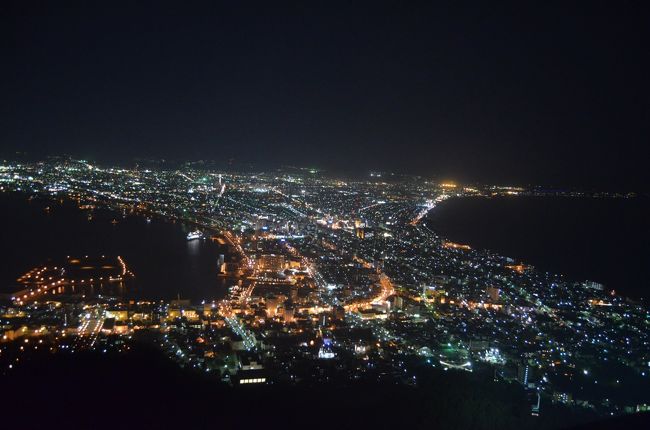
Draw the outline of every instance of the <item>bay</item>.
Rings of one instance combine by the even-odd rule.
[[[217,277],[219,254],[225,254],[228,261],[228,247],[209,240],[186,241],[186,235],[193,227],[155,217],[147,221],[146,217],[138,214],[122,213],[106,209],[80,210],[75,201],[32,198],[18,194],[2,194],[0,198],[0,224],[2,231],[0,285],[4,290],[16,284],[16,278],[32,268],[50,261],[60,261],[67,256],[122,256],[136,278],[129,283],[126,295],[131,298],[149,300],[183,298],[194,300],[215,300],[224,297],[227,287],[225,279]]]
[[[430,212],[425,221],[430,228],[450,240],[468,244],[474,248],[487,249],[525,263],[531,264],[542,270],[565,275],[577,281],[590,280],[604,284],[607,288],[635,298],[650,298],[650,199],[644,197],[626,198],[521,197],[477,197],[459,198],[447,200]]]

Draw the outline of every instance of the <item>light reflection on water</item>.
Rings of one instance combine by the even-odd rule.
[[[95,285],[89,293],[118,294],[122,291],[126,296],[141,299],[170,299],[179,296],[195,300],[212,300],[222,298],[226,292],[225,279],[217,277],[219,253],[229,258],[226,246],[207,240],[186,241],[186,235],[192,228],[155,218],[148,223],[145,216],[116,214],[105,210],[94,210],[89,221],[89,212],[80,210],[71,202],[47,201],[40,199],[27,200],[27,196],[4,194],[0,196],[0,227],[2,231],[3,243],[12,245],[1,247],[0,256],[3,262],[0,266],[0,286],[4,291],[8,286],[16,285],[16,278],[36,266],[47,264],[49,259],[59,260],[68,256],[99,255],[122,256],[136,277],[121,287],[111,284],[100,287]]]

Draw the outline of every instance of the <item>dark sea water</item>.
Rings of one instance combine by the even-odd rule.
[[[650,299],[650,199],[644,198],[618,199],[573,198],[567,197],[500,197],[496,198],[465,198],[448,200],[432,211],[426,221],[430,228],[451,240],[468,244],[475,248],[488,249],[523,262],[532,264],[542,270],[566,275],[571,279],[597,281],[618,292],[632,297]]]
[[[186,241],[186,234],[192,227],[155,218],[148,223],[144,216],[117,213],[109,210],[92,210],[92,220],[88,220],[89,211],[81,211],[73,202],[36,199],[28,201],[27,196],[12,194],[0,194],[0,227],[2,231],[0,275],[0,290],[15,284],[16,278],[35,266],[47,263],[49,259],[59,261],[67,256],[122,256],[136,277],[128,285],[126,296],[142,299],[169,299],[178,297],[196,300],[210,300],[224,297],[227,287],[223,278],[217,278],[219,254],[225,254],[228,261],[227,247],[208,240]],[[114,218],[118,224],[110,223]]]

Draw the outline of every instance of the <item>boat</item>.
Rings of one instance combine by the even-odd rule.
[[[203,237],[203,233],[201,231],[197,230],[195,231],[193,231],[187,234],[187,239],[188,241],[202,238]]]

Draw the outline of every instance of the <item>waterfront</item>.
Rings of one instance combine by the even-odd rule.
[[[650,201],[643,197],[628,199],[618,198],[516,197],[481,198],[469,197],[447,200],[428,215],[427,224],[430,228],[453,241],[468,244],[477,249],[489,249],[500,254],[534,265],[542,270],[563,274],[573,279],[582,280],[588,279],[605,284],[607,288],[635,297],[647,299],[650,295],[650,267],[647,262],[650,256]]]
[[[449,195],[540,195],[536,189],[479,185],[469,188],[415,181],[349,183],[309,173],[275,171],[257,174],[231,174],[185,166],[181,170],[126,168],[93,165],[84,160],[54,159],[40,163],[0,165],[0,190],[7,192],[6,206],[0,206],[6,234],[5,265],[10,280],[52,257],[52,262],[27,274],[21,281],[29,290],[3,306],[1,369],[10,374],[23,367],[26,343],[56,354],[88,352],[127,354],[139,334],[155,339],[155,347],[180,366],[213,374],[226,384],[346,384],[350,381],[422,386],[422,366],[435,373],[458,371],[519,384],[517,413],[545,414],[556,404],[587,407],[608,415],[648,409],[648,307],[613,294],[592,283],[577,283],[568,278],[516,264],[501,255],[441,239],[422,226],[424,215]],[[553,200],[539,200],[538,213],[583,225],[594,213],[599,215],[598,229],[613,232],[618,223],[634,221],[615,205],[609,221],[599,205],[576,217],[553,208]],[[185,240],[196,224],[213,226],[232,244],[233,255],[225,254],[226,272],[240,274],[242,282],[231,279],[219,286],[216,263],[222,247],[215,242]],[[43,283],[56,290],[67,284],[97,285],[97,278],[122,276],[126,287],[118,298],[95,294],[42,293]],[[521,238],[530,229],[544,230],[516,206],[510,210],[522,224],[496,217]],[[619,194],[599,193],[600,199],[581,202],[626,204]],[[567,232],[554,246],[577,248]],[[489,210],[479,210],[477,223],[489,228]],[[624,248],[633,257],[647,255],[642,249]],[[137,301],[133,298],[167,298],[161,302]],[[57,269],[57,260],[68,255],[74,256]],[[577,193],[554,193],[563,196],[570,202]],[[46,294],[57,297],[47,303],[39,298]],[[219,303],[200,303],[221,296]],[[192,301],[171,301],[178,295]],[[106,259],[93,258],[92,254],[106,254]],[[240,364],[254,359],[255,367]]]
[[[186,234],[192,227],[154,217],[149,223],[143,215],[116,212],[105,209],[80,210],[75,203],[67,200],[54,200],[39,198],[28,200],[27,195],[0,195],[0,219],[3,231],[2,264],[0,268],[0,280],[3,290],[16,283],[17,278],[32,268],[50,261],[59,261],[67,256],[101,255],[122,256],[136,276],[128,285],[125,296],[141,299],[171,299],[179,297],[195,300],[210,300],[222,298],[226,292],[226,279],[217,277],[219,254],[225,254],[228,259],[227,247],[209,240],[186,241]]]

